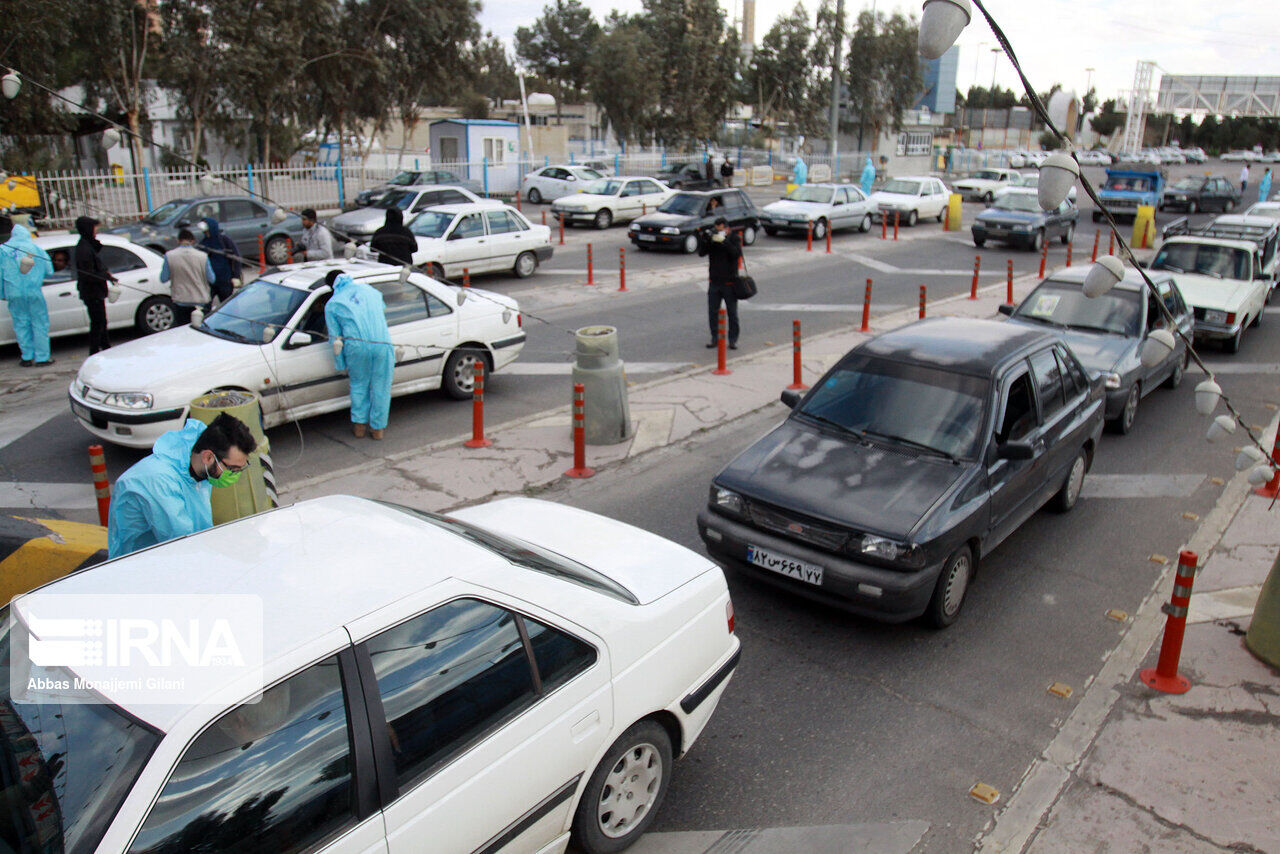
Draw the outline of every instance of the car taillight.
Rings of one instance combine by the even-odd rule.
[[[726,615],[728,631],[732,635],[735,630],[735,615],[734,608],[731,598],[726,603]]]
[[[1227,324],[1233,324],[1236,319],[1236,313],[1232,312],[1227,314],[1226,320]]]
[[[517,313],[516,317],[518,328],[522,328],[522,313]]]

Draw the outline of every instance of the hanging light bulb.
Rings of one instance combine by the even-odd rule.
[[[970,0],[925,0],[918,33],[918,50],[921,56],[931,60],[940,58],[955,42],[962,31],[971,22],[972,10]]]
[[[212,195],[215,188],[215,180],[210,174],[206,173],[199,178],[198,184],[203,195]]]
[[[1045,159],[1040,168],[1037,194],[1040,207],[1045,211],[1052,211],[1057,209],[1067,197],[1070,190],[1080,175],[1079,165],[1073,156],[1064,152],[1055,152]]]
[[[1147,368],[1153,368],[1161,364],[1169,354],[1174,351],[1176,343],[1172,333],[1165,329],[1156,329],[1147,337],[1142,346],[1140,356],[1141,365]]]
[[[11,191],[15,190],[17,185],[16,180],[10,179],[7,182],[7,188]]]
[[[15,98],[19,93],[23,82],[17,72],[11,70],[0,79],[0,87],[5,98],[11,100]]]
[[[1083,283],[1083,291],[1086,297],[1092,298],[1100,296],[1108,292],[1124,278],[1123,262],[1117,257],[1113,255],[1108,255],[1100,258],[1092,266]]]
[[[271,217],[271,222],[278,224],[284,221],[288,217],[288,213],[285,209],[277,207]]]
[[[1221,387],[1211,378],[1200,382],[1195,388],[1196,408],[1200,415],[1211,415],[1216,408],[1221,398]]]
[[[9,177],[7,171],[0,169],[0,181],[6,181]]]
[[[1235,467],[1237,471],[1243,471],[1259,464],[1266,460],[1266,456],[1262,452],[1252,445],[1248,445],[1242,448],[1235,461]]]
[[[18,262],[18,267],[21,273],[24,275],[30,272],[34,267],[34,260],[30,254],[24,254]]]
[[[120,133],[115,127],[109,127],[103,131],[102,138],[102,145],[104,149],[110,149],[119,143],[121,138]]]
[[[348,241],[343,248],[343,254],[345,258],[349,260],[355,257],[357,249],[356,244],[352,241]]]
[[[407,283],[412,270],[407,264],[400,269],[399,277],[399,282],[402,284]]]
[[[1269,483],[1275,476],[1275,470],[1268,465],[1261,465],[1252,469],[1248,476],[1249,483],[1254,486],[1263,486]]]
[[[468,295],[466,289],[458,288],[457,291],[457,304],[460,306],[465,303]]]
[[[1226,414],[1216,417],[1210,425],[1205,438],[1210,442],[1215,442],[1235,432],[1236,426],[1234,419],[1229,415]]]
[[[192,310],[190,321],[190,325],[193,327],[198,327],[202,325],[205,316],[202,308],[198,306]]]

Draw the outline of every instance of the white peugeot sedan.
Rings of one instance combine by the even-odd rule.
[[[571,193],[576,193],[582,187],[603,177],[599,172],[592,168],[580,165],[568,164],[555,164],[536,169],[526,174],[521,184],[520,192],[530,202],[536,204],[546,201],[553,201]]]
[[[965,178],[954,182],[953,187],[956,193],[960,193],[965,200],[979,200],[991,204],[999,190],[1020,184],[1022,177],[1015,169],[989,168],[979,170]]]
[[[1150,264],[1153,270],[1166,270],[1174,274],[1186,301],[1194,309],[1196,337],[1219,340],[1228,354],[1239,351],[1246,328],[1260,325],[1274,280],[1266,275],[1260,264],[1257,244],[1249,240],[1214,237],[1198,234],[1185,234],[1171,237],[1160,246]]]
[[[485,200],[463,187],[439,185],[424,185],[391,189],[368,205],[341,213],[326,222],[326,226],[337,235],[359,243],[367,242],[377,230],[385,224],[387,211],[394,208],[403,212],[403,219],[406,223],[423,210],[437,205],[475,203],[486,204]],[[501,205],[497,200],[486,203],[492,205]]]
[[[654,178],[639,176],[621,176],[601,179],[587,184],[577,193],[560,197],[551,206],[552,213],[563,217],[566,225],[589,224],[600,230],[609,228],[613,223],[629,221],[654,210],[676,192]]]
[[[905,176],[889,180],[870,197],[880,215],[892,222],[896,214],[905,226],[914,226],[920,219],[932,217],[941,222],[951,195],[941,180],[928,176]]]
[[[71,410],[85,429],[101,439],[130,447],[150,448],[162,433],[183,426],[191,400],[217,388],[252,391],[260,398],[265,428],[349,407],[348,377],[335,369],[323,312],[332,291],[324,281],[330,270],[342,270],[381,291],[396,356],[392,396],[440,388],[457,400],[471,397],[474,365],[483,358],[488,373],[499,370],[516,359],[526,341],[517,302],[510,297],[473,288],[464,291],[413,272],[402,282],[398,268],[361,260],[315,262],[290,266],[253,281],[197,325],[184,326],[112,347],[86,359],[69,390]]]
[[[997,199],[1014,192],[1029,190],[1038,190],[1039,172],[1030,172],[1028,173],[1018,173],[1017,179],[1013,182],[996,190],[993,196]],[[1075,185],[1072,185],[1068,192],[1068,199],[1074,203],[1077,198],[1077,191]]]
[[[761,211],[760,222],[766,233],[772,236],[781,232],[806,233],[811,227],[814,240],[824,239],[828,232],[851,228],[866,232],[870,230],[876,206],[862,191],[860,187],[850,184],[804,184],[797,187],[781,199],[764,206]]]
[[[132,326],[144,334],[168,330],[175,322],[175,311],[169,296],[169,284],[160,282],[159,276],[164,258],[151,250],[115,235],[100,234],[103,262],[117,277],[121,290],[120,298],[106,305],[109,330]],[[78,295],[74,266],[74,252],[80,235],[64,233],[48,234],[33,238],[35,244],[48,252],[55,264],[55,272],[45,280],[42,290],[48,308],[51,338],[87,332],[89,328],[88,313]],[[7,302],[0,300],[0,346],[16,342]]]
[[[532,224],[523,214],[510,206],[483,204],[439,205],[418,214],[409,226],[419,246],[412,259],[414,266],[422,268],[436,279],[463,277],[464,270],[471,274],[511,271],[518,278],[531,277],[541,262],[552,257],[551,231],[548,226]]]
[[[674,760],[685,755],[706,726],[736,668],[740,649],[724,574],[712,561],[656,535],[586,511],[530,499],[508,499],[439,517],[350,496],[330,496],[269,511],[82,570],[15,599],[1,616],[6,675],[0,682],[0,736],[9,771],[6,850],[86,852],[401,854],[484,852],[558,854],[570,843],[587,854],[622,851],[649,828],[671,784]],[[133,633],[116,644],[110,627],[136,611],[127,597],[172,603],[145,621],[197,630],[222,619],[219,643],[171,645]],[[57,667],[32,663],[47,627],[101,621],[102,655]],[[261,673],[238,669],[233,655],[205,656],[205,648],[261,650]],[[261,605],[260,645],[247,619],[225,614],[233,597]],[[74,620],[73,601],[100,600],[92,620]],[[182,689],[197,677],[206,692]],[[56,683],[94,684],[96,692]]]

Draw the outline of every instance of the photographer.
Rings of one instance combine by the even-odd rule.
[[[729,229],[727,221],[724,217],[717,217],[711,230],[700,233],[699,255],[709,257],[708,312],[711,340],[706,346],[710,349],[717,347],[718,325],[718,313],[722,303],[726,309],[728,324],[728,347],[736,350],[740,330],[737,309],[738,300],[734,291],[734,283],[738,275],[739,263],[743,253],[740,237]]]

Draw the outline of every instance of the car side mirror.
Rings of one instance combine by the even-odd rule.
[[[1033,458],[1034,454],[1031,444],[1026,442],[1018,442],[1010,441],[998,445],[997,450],[997,458],[1007,460],[1016,461],[1029,460]]]
[[[1145,269],[1150,267],[1150,261],[1146,260],[1138,260],[1138,266]]]
[[[314,337],[310,333],[302,331],[293,331],[289,337],[285,346],[286,349],[295,349],[307,346],[314,343]]]
[[[839,206],[844,205],[843,201],[838,200],[834,202],[834,206]]]
[[[1010,304],[1002,304],[998,306],[998,312],[1005,316],[1012,316],[1014,312],[1015,306]]]
[[[797,390],[791,389],[785,389],[781,392],[780,401],[790,409],[795,409],[801,401],[802,397],[801,393]]]

